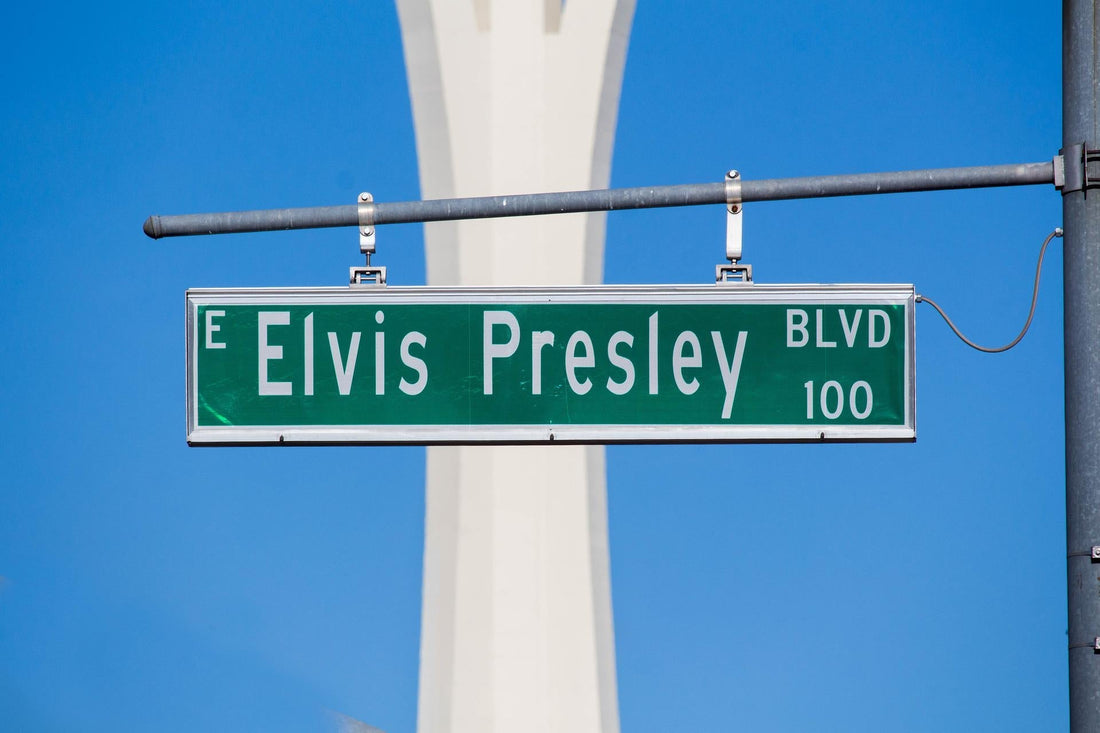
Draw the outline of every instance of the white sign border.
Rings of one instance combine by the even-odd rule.
[[[194,446],[266,445],[442,445],[493,444],[734,443],[915,442],[915,288],[909,284],[736,284],[714,285],[608,285],[545,287],[437,287],[425,286],[189,289],[186,293],[186,372],[187,444]],[[768,303],[815,304],[838,302],[872,305],[905,305],[904,387],[906,391],[904,425],[657,425],[463,425],[199,426],[197,398],[198,307],[213,305],[306,305],[359,304],[382,302],[393,304],[497,303],[547,303],[764,304]]]

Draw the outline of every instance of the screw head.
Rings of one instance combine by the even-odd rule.
[[[369,202],[373,199],[369,192],[364,192],[359,195],[359,200],[362,202]]]
[[[372,236],[374,233],[374,229],[371,227],[365,227],[360,230],[361,236]]]
[[[739,177],[739,171],[730,169],[725,176],[729,179],[735,179]]]

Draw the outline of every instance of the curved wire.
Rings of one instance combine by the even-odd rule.
[[[1040,249],[1034,281],[1033,292],[1029,312],[1025,323],[1019,334],[1009,343],[1000,347],[984,347],[970,340],[963,334],[935,301],[920,294],[916,295],[916,302],[926,302],[936,310],[955,334],[967,345],[979,351],[986,353],[1001,353],[1014,347],[1023,339],[1030,327],[1035,311],[1044,256],[1048,246],[1055,237],[1062,237],[1063,233],[1062,227],[1057,227],[1045,239]]]

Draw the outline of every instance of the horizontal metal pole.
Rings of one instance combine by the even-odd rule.
[[[727,203],[726,182],[713,183],[432,200],[405,202],[374,202],[373,221],[376,225],[684,206]],[[777,179],[741,180],[741,201],[749,202],[957,189],[1046,184],[1054,184],[1054,162],[1049,162]],[[146,234],[155,239],[173,236],[359,226],[358,205],[351,205],[149,217],[143,226]]]
[[[916,170],[894,172],[746,181],[742,184],[742,201],[760,201],[911,192],[1025,185],[1054,184],[1054,161],[1036,163]]]

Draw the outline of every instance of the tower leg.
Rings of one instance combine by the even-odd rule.
[[[552,447],[441,447],[428,450],[426,529],[418,726],[421,733],[458,733],[528,729],[618,732],[603,447],[557,446]],[[607,188],[620,84],[634,0],[471,0],[398,0],[416,129],[422,198]],[[534,285],[592,283],[601,281],[605,215],[577,215],[429,224],[425,227],[429,284]]]

